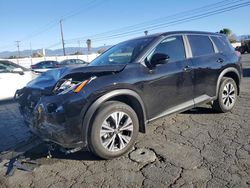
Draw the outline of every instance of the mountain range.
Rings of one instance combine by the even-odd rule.
[[[112,46],[102,46],[98,47],[92,48],[90,52],[89,53],[87,48],[71,47],[69,47],[65,48],[66,54],[68,55],[73,54],[77,52],[79,52],[82,54],[94,53],[98,53],[98,51],[102,51],[111,47]],[[63,49],[57,49],[53,50],[49,49],[45,49],[46,56],[59,56],[63,55]],[[32,53],[31,50],[26,50],[20,51],[20,56],[23,57],[29,57],[34,53],[42,53],[43,50],[41,49],[35,49],[37,50],[32,50]],[[12,56],[18,56],[18,51],[2,51],[4,52],[0,52],[0,58],[8,58]],[[250,35],[240,35],[242,36],[237,36],[237,40],[240,41],[246,39],[250,39]]]
[[[87,48],[71,47],[66,47],[65,50],[67,55],[73,54],[77,52],[79,52],[82,54],[88,54],[88,49]],[[45,49],[45,52],[46,56],[58,56],[63,55],[63,49],[57,49],[53,50],[49,49]],[[32,50],[32,53],[31,50],[26,50],[20,51],[20,56],[23,57],[29,57],[34,53],[42,53],[43,49],[35,49],[37,50]],[[18,51],[2,51],[4,52],[0,52],[0,58],[8,58],[12,56],[18,56]],[[89,53],[98,53],[98,51],[99,51],[110,48],[112,46],[101,46],[99,47],[91,48],[90,52]]]

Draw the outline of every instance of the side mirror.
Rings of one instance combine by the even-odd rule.
[[[17,73],[21,75],[24,75],[23,69],[19,68],[14,68],[12,72],[15,73]]]
[[[154,67],[159,64],[164,64],[168,62],[169,58],[169,56],[167,54],[157,53],[153,55],[150,61],[151,66]]]

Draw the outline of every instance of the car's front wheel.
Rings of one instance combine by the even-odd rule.
[[[138,118],[134,110],[129,106],[123,103],[116,101],[108,101],[103,104],[98,110],[95,115],[91,129],[90,138],[89,138],[91,150],[97,155],[105,159],[109,159],[113,158],[118,157],[129,151],[129,150],[133,145],[137,137],[139,129],[139,125]]]
[[[212,106],[214,110],[218,111],[219,112],[224,112],[224,113],[232,110],[235,105],[237,99],[238,89],[237,91],[237,86],[235,82],[232,78],[224,77],[223,77],[221,81],[217,100],[214,101]]]

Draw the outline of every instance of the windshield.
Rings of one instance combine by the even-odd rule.
[[[149,38],[136,39],[128,41],[123,42],[118,44],[110,49],[90,63],[90,66],[101,66],[110,65],[127,64],[133,61],[145,48],[153,39],[153,37],[149,37]]]

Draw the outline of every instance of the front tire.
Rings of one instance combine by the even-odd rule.
[[[224,77],[223,77],[221,81],[217,100],[214,101],[212,107],[215,111],[224,113],[232,110],[235,105],[237,98],[238,91],[237,86],[235,82],[232,78]]]
[[[116,101],[108,101],[103,104],[98,110],[95,115],[92,126],[89,141],[90,139],[90,147],[93,152],[100,157],[106,159],[110,159],[121,156],[130,150],[134,143],[137,137],[139,130],[139,123],[138,118],[134,110],[129,106],[123,103]]]

